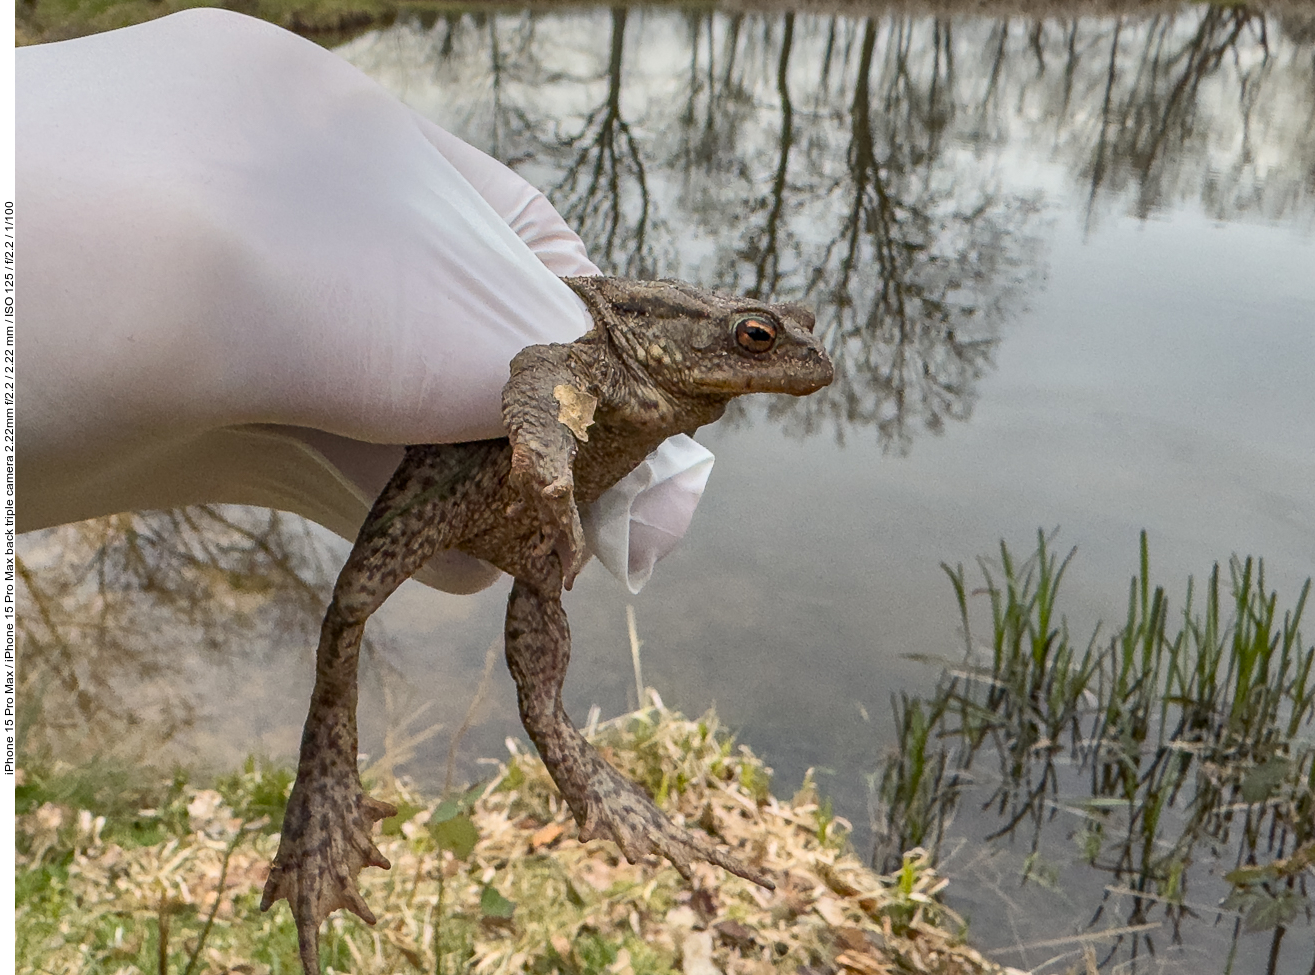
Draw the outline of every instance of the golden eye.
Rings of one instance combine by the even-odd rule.
[[[770,351],[775,344],[778,330],[776,324],[762,317],[746,316],[738,321],[735,326],[735,336],[737,344],[744,350],[755,354]]]

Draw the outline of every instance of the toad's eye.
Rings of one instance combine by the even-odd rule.
[[[778,329],[776,324],[765,318],[754,316],[747,316],[740,319],[735,326],[735,336],[737,344],[746,351],[753,353],[763,353],[771,350],[776,341]]]

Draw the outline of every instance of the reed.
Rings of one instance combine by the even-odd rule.
[[[1002,541],[998,561],[977,560],[983,584],[973,590],[963,566],[946,566],[965,635],[964,662],[946,669],[928,699],[902,696],[894,711],[900,745],[871,779],[874,796],[874,866],[892,870],[894,852],[919,844],[938,853],[968,786],[981,778],[992,791],[982,804],[1001,818],[989,839],[1027,835],[1035,857],[1045,823],[1061,808],[1079,812],[1085,823],[1076,836],[1084,860],[1135,896],[1132,922],[1161,907],[1176,924],[1190,915],[1184,901],[1197,873],[1190,864],[1210,862],[1216,849],[1234,858],[1233,892],[1220,915],[1235,914],[1238,930],[1272,929],[1276,946],[1292,917],[1312,909],[1303,878],[1315,850],[1315,744],[1309,732],[1315,716],[1315,644],[1302,642],[1300,625],[1312,584],[1308,578],[1291,607],[1280,610],[1278,596],[1266,586],[1263,560],[1232,558],[1225,577],[1216,563],[1201,591],[1190,578],[1179,610],[1152,577],[1147,535],[1143,532],[1121,627],[1105,638],[1099,625],[1085,643],[1075,643],[1058,608],[1061,583],[1076,551],[1059,558],[1050,536],[1038,531],[1036,549],[1021,560]],[[991,638],[980,652],[972,634],[970,602],[980,594],[990,607]]]

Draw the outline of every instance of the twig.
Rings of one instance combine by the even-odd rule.
[[[158,969],[159,975],[167,975],[168,948],[170,924],[169,913],[166,909],[166,904],[168,893],[165,889],[161,893],[158,914]]]
[[[486,652],[481,678],[461,725],[454,734],[449,750],[443,789],[444,797],[450,793],[455,772],[456,758],[460,742],[473,723],[477,709],[487,693],[491,678],[491,674],[502,642],[500,637],[491,642]]]
[[[1055,947],[1070,944],[1084,943],[1157,929],[1162,926],[1162,921],[1144,924],[1127,926],[1060,938],[1041,941],[995,949],[995,953],[1020,952],[1038,948]]]
[[[183,975],[192,975],[221,905],[226,877],[231,857],[237,846],[241,841],[248,825],[245,820],[239,827],[225,852],[221,865],[221,869],[216,888],[215,901],[200,935],[195,949],[192,953]]]
[[[642,643],[638,636],[635,615],[633,605],[627,604],[626,613],[635,683],[636,693],[636,709],[644,709],[644,684],[641,665],[640,650]]]

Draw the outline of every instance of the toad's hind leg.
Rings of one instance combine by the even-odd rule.
[[[437,447],[412,447],[373,507],[340,574],[322,626],[316,658],[316,678],[302,739],[296,780],[286,811],[280,846],[262,895],[262,911],[284,897],[289,901],[297,927],[301,961],[307,975],[319,975],[318,926],[333,910],[346,907],[371,925],[376,920],[358,891],[356,878],[363,866],[390,867],[371,838],[372,823],[396,814],[395,807],[364,795],[357,767],[357,670],[360,645],[366,620],[402,582],[441,549],[460,537],[467,494],[480,488],[472,474],[490,461],[497,450],[507,451],[506,440]]]
[[[607,763],[571,724],[560,698],[570,653],[569,629],[561,601],[560,584],[541,588],[517,578],[510,595],[506,620],[506,652],[509,668],[516,683],[522,721],[579,825],[580,839],[612,838],[630,862],[653,852],[665,856],[688,881],[694,860],[705,860],[769,889],[774,887],[764,873],[717,849],[709,840],[675,826],[645,792]]]

